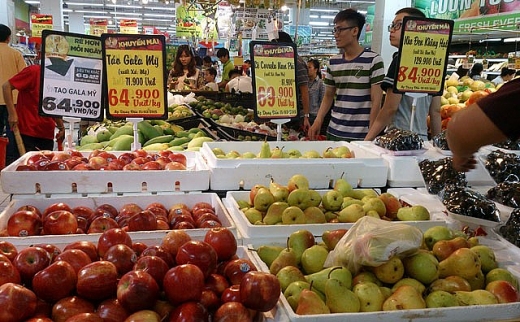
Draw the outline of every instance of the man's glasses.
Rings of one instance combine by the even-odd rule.
[[[402,22],[395,22],[397,23],[392,22],[389,26],[388,24],[388,30],[390,33],[392,29],[396,31],[400,29],[402,26]]]
[[[355,26],[352,26],[348,27],[337,27],[333,28],[332,32],[334,33],[332,34],[338,34],[345,30],[347,30],[352,29],[357,27]]]

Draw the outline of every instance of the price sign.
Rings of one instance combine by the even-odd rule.
[[[167,119],[167,106],[165,74],[165,37],[161,35],[103,34],[101,38],[103,51],[105,72],[103,76],[105,82],[104,95],[108,108],[106,116],[116,118]]]
[[[42,35],[42,31],[45,30],[52,30],[53,28],[53,19],[52,15],[46,14],[31,14],[31,35],[34,37],[41,37]]]
[[[39,114],[46,116],[60,116],[96,120],[101,120],[104,116],[102,105],[102,78],[103,68],[101,44],[99,37],[48,30],[43,30],[42,35],[43,46],[42,51],[42,64],[40,98]]]
[[[400,47],[398,59],[398,66],[395,77],[396,83],[393,91],[402,93],[407,92],[438,94],[442,94],[448,58],[448,49],[450,45],[454,21],[450,20],[430,19],[412,17],[404,17],[403,21]]]
[[[253,89],[256,99],[255,117],[259,119],[281,119],[294,118],[298,116],[296,78],[296,49],[294,44],[286,43],[273,43],[252,41],[250,44],[250,49],[252,64]]]

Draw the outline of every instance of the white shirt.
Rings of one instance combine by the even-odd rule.
[[[226,86],[227,91],[232,92],[232,89],[235,89],[235,92],[247,93],[251,93],[253,92],[252,87],[252,78],[247,76],[238,76],[229,81]]]

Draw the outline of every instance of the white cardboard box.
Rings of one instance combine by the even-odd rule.
[[[250,189],[256,184],[268,184],[272,178],[281,183],[286,183],[293,174],[304,174],[308,179],[312,189],[321,189],[328,188],[331,183],[342,176],[354,187],[385,187],[388,168],[384,161],[375,153],[361,149],[346,142],[320,141],[282,141],[278,142],[270,141],[271,149],[279,147],[286,151],[293,149],[297,149],[302,153],[310,150],[314,150],[321,154],[329,147],[345,145],[355,153],[355,158],[316,158],[308,159],[304,158],[258,159],[221,159],[216,157],[212,150],[214,148],[221,148],[225,153],[235,150],[241,153],[248,152],[258,153],[263,142],[205,142],[200,152],[205,159],[211,171],[210,184],[212,190],[229,190]]]
[[[174,170],[170,171],[164,170],[134,171],[51,171],[16,171],[17,166],[23,164],[28,157],[39,152],[29,152],[1,171],[0,179],[3,191],[10,194],[59,193],[63,194],[80,193],[102,193],[113,192],[117,193],[138,192],[204,191],[209,189],[209,170],[198,152],[185,151],[179,153],[184,153],[187,158],[187,170]],[[124,152],[111,152],[118,156]]]

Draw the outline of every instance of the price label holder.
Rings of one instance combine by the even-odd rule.
[[[256,105],[254,109],[255,119],[262,122],[269,121],[277,124],[277,139],[281,141],[281,125],[288,122],[292,119],[298,118],[299,114],[296,81],[296,46],[291,43],[283,43],[259,41],[250,41],[250,52],[252,64],[253,93],[256,98]]]
[[[449,53],[448,49],[450,45],[453,31],[454,22],[451,20],[436,19],[413,17],[406,16],[403,20],[401,31],[401,37],[398,55],[398,62],[396,70],[394,92],[407,95],[413,97],[410,129],[412,129],[417,99],[428,94],[433,95],[442,95],[444,87],[444,81],[446,74],[448,58]]]
[[[66,139],[66,142],[68,149],[72,149],[73,145],[73,137],[72,133],[74,133],[75,125],[75,123],[79,123],[81,120],[81,119],[73,117],[63,117],[63,121],[68,123],[69,129],[68,133],[65,139]]]
[[[102,120],[104,115],[102,100],[102,82],[103,66],[101,41],[98,37],[80,34],[69,33],[51,30],[42,30],[42,67],[40,75],[39,115],[53,117],[61,117],[65,121],[69,122],[68,148],[72,148],[72,138],[71,134],[74,130],[74,124],[81,119],[96,120]]]

